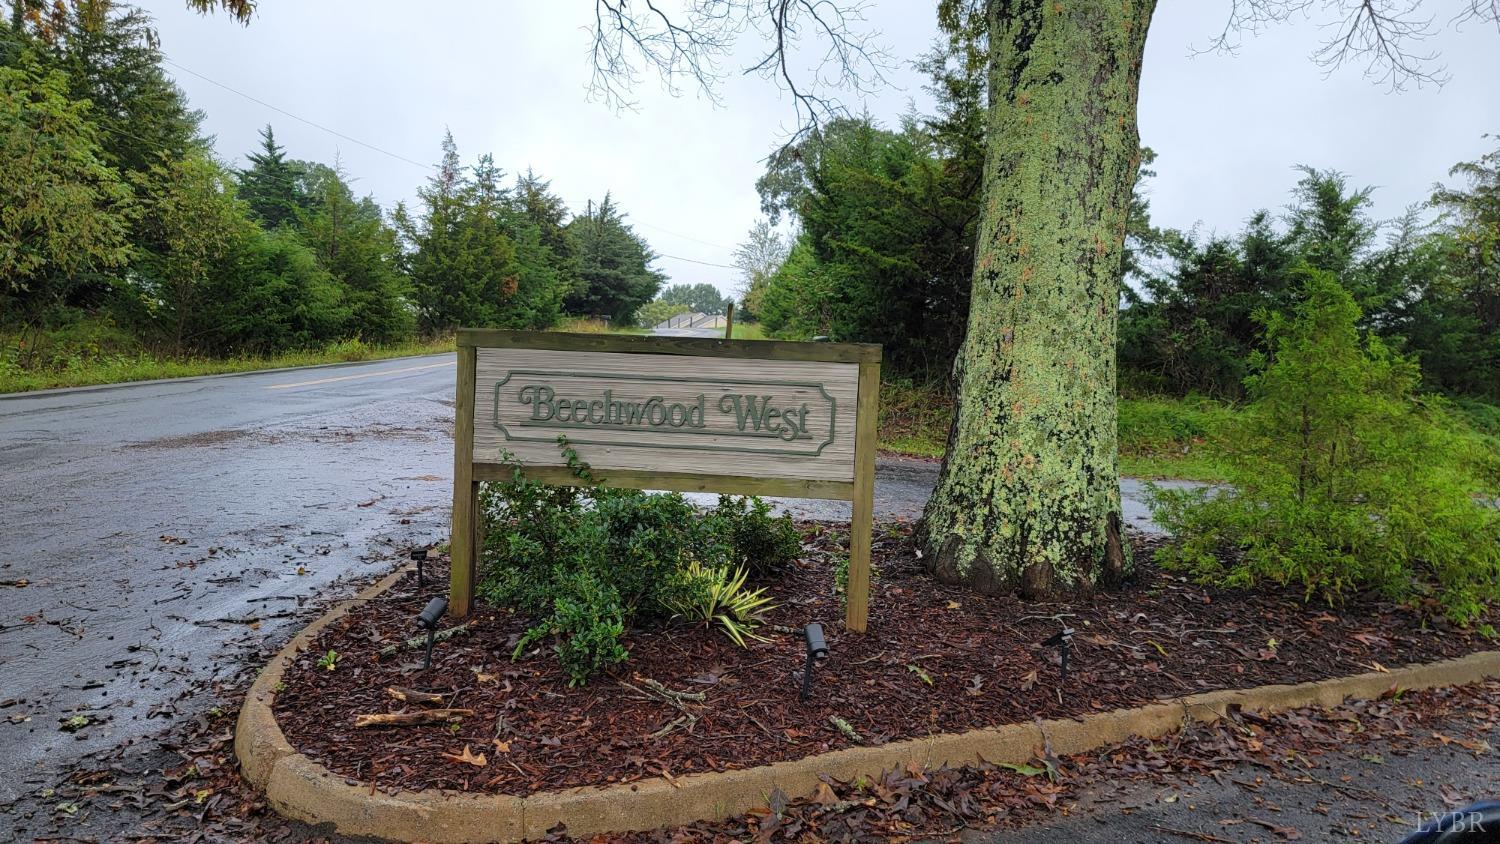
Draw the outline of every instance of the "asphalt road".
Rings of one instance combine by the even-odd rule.
[[[445,538],[451,490],[453,355],[441,355],[338,366],[0,396],[0,737],[0,805],[50,780],[88,754],[155,733],[193,705],[184,697],[233,674],[245,661],[225,658],[286,639],[297,608],[314,597],[338,594],[340,580],[385,572],[413,545]],[[935,462],[881,459],[877,474],[877,512],[880,517],[916,518],[937,477]],[[848,518],[846,502],[786,501],[782,505],[802,518]],[[1124,481],[1127,524],[1149,530],[1138,481]]]
[[[1172,782],[1151,781],[1107,783],[1081,793],[1075,809],[1019,829],[966,832],[960,839],[968,844],[1157,844],[1168,842],[1225,842],[1229,844],[1287,841],[1367,841],[1373,844],[1396,844],[1434,817],[1500,794],[1500,759],[1492,749],[1478,754],[1456,744],[1401,749],[1381,738],[1352,752],[1341,752],[1318,758],[1314,769],[1273,777],[1264,769],[1244,763],[1218,777],[1185,777]],[[1480,834],[1464,844],[1493,844],[1500,835]],[[1492,746],[1500,741],[1500,730],[1490,728],[1485,739]],[[1317,784],[1316,778],[1341,784],[1338,790]]]
[[[256,647],[263,637],[283,638],[298,603],[327,591],[339,579],[389,569],[405,546],[443,536],[451,494],[453,355],[354,365],[0,397],[0,582],[28,584],[0,588],[0,804],[92,752],[162,729],[190,688],[220,675],[235,649]],[[89,719],[77,732],[61,732],[63,721]]]

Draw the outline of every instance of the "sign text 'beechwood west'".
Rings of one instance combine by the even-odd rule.
[[[852,510],[846,627],[863,632],[867,621],[880,347],[875,345],[752,341],[463,329],[458,332],[454,502],[452,522],[450,610],[460,618],[470,613],[481,533],[477,502],[478,482],[508,479],[517,468],[528,478],[548,483],[577,484],[559,449],[559,437],[565,437],[601,485],[646,489],[851,500]]]

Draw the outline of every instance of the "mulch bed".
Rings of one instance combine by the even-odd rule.
[[[338,774],[390,791],[434,788],[524,795],[537,791],[749,767],[826,752],[855,744],[832,723],[842,718],[867,744],[1114,709],[1207,690],[1308,681],[1458,656],[1493,647],[1481,636],[1367,595],[1334,608],[1303,604],[1292,595],[1265,589],[1226,591],[1197,586],[1144,565],[1134,585],[1085,600],[1047,604],[976,595],[935,583],[924,574],[904,526],[884,528],[876,543],[869,633],[860,635],[841,630],[842,608],[833,586],[831,555],[845,545],[843,535],[828,526],[806,525],[807,549],[799,564],[769,585],[779,604],[768,620],[789,630],[821,620],[832,654],[815,672],[813,700],[798,700],[804,650],[800,632],[770,633],[771,641],[740,649],[714,629],[682,624],[633,630],[627,637],[630,661],[573,689],[549,649],[512,663],[509,656],[528,622],[507,610],[481,606],[466,634],[437,645],[432,669],[422,671],[420,650],[381,660],[380,650],[416,634],[415,615],[447,585],[443,566],[430,566],[428,586],[418,589],[414,575],[323,631],[316,646],[289,668],[274,708],[290,744]],[[445,706],[474,710],[455,724],[356,729],[354,716],[412,709],[386,694],[392,686],[443,694]],[[705,698],[683,704],[697,719],[689,728],[680,709],[634,691],[648,680]],[[1075,629],[1068,681],[1060,686],[1056,650],[1040,646],[1065,623]],[[1137,560],[1149,560],[1155,539],[1135,538]],[[341,655],[332,672],[316,663],[330,649]],[[459,760],[466,749],[486,757],[482,767]]]

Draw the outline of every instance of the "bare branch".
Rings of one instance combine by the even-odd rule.
[[[1208,47],[1193,52],[1236,52],[1245,33],[1255,34],[1298,17],[1305,19],[1322,18],[1321,26],[1331,34],[1312,54],[1313,61],[1327,73],[1349,64],[1363,64],[1364,75],[1400,91],[1410,83],[1443,85],[1450,79],[1445,67],[1438,63],[1438,52],[1423,49],[1422,44],[1440,32],[1435,15],[1422,13],[1423,0],[1229,0],[1229,12],[1223,29],[1209,41]],[[1466,0],[1464,9],[1449,22],[1453,27],[1472,20],[1500,25],[1500,0]]]
[[[1500,0],[1470,0],[1466,8],[1453,18],[1451,25],[1457,28],[1470,21],[1495,24],[1500,29]]]
[[[669,93],[678,94],[686,81],[717,104],[723,65],[743,31],[753,28],[769,45],[763,57],[742,70],[763,75],[791,95],[797,124],[789,144],[832,118],[848,113],[840,101],[824,92],[833,89],[866,93],[885,83],[884,73],[890,66],[886,53],[874,40],[878,34],[863,31],[863,0],[690,0],[677,18],[660,8],[663,0],[597,0],[592,35],[590,94],[617,108],[634,108],[631,89],[640,82],[641,69],[654,70]],[[800,46],[809,38],[826,48],[808,71],[797,67]]]

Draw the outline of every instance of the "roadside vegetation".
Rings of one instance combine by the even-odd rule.
[[[636,310],[655,296],[666,278],[652,266],[655,255],[610,194],[574,212],[533,171],[510,177],[486,154],[465,162],[451,134],[442,139],[438,166],[412,206],[384,207],[353,192],[356,179],[338,163],[293,159],[268,125],[240,168],[221,160],[185,97],[163,70],[161,49],[148,14],[125,4],[57,4],[56,8],[17,4],[0,28],[0,208],[0,392],[408,354],[449,348],[443,338],[459,326],[580,330],[579,320],[607,318],[616,331],[636,324]]]
[[[1265,579],[1333,603],[1354,590],[1372,587],[1397,600],[1417,599],[1424,612],[1441,614],[1469,623],[1500,596],[1500,509],[1474,501],[1475,492],[1494,497],[1500,487],[1477,488],[1465,442],[1441,425],[1446,415],[1415,400],[1416,363],[1393,353],[1378,337],[1359,338],[1357,304],[1330,274],[1313,272],[1306,277],[1305,296],[1292,314],[1262,317],[1273,356],[1253,358],[1246,384],[1250,400],[1246,411],[1229,425],[1222,438],[1229,490],[1154,490],[1155,515],[1176,538],[1157,558],[1206,582],[1244,587]],[[1500,458],[1495,451],[1471,457]]]
[[[1180,479],[1221,483],[1230,479],[1233,469],[1225,448],[1230,445],[1235,428],[1247,415],[1247,405],[1196,395],[1180,396],[1122,396],[1119,401],[1120,472],[1124,476],[1148,479]],[[881,452],[892,455],[936,459],[943,457],[953,408],[951,395],[940,386],[888,380],[883,383],[879,435]],[[1448,443],[1475,493],[1500,488],[1500,407],[1476,400],[1452,401],[1439,396],[1424,396],[1421,402],[1430,421],[1450,438]]]
[[[333,342],[320,349],[284,352],[270,355],[235,355],[219,357],[165,357],[149,352],[130,336],[96,324],[72,327],[66,337],[48,336],[50,352],[23,369],[10,359],[0,360],[0,394],[168,378],[175,378],[381,359],[452,352],[453,344],[451,337],[378,345],[368,344],[357,338]],[[0,341],[8,348],[20,348],[20,341],[0,334]]]

